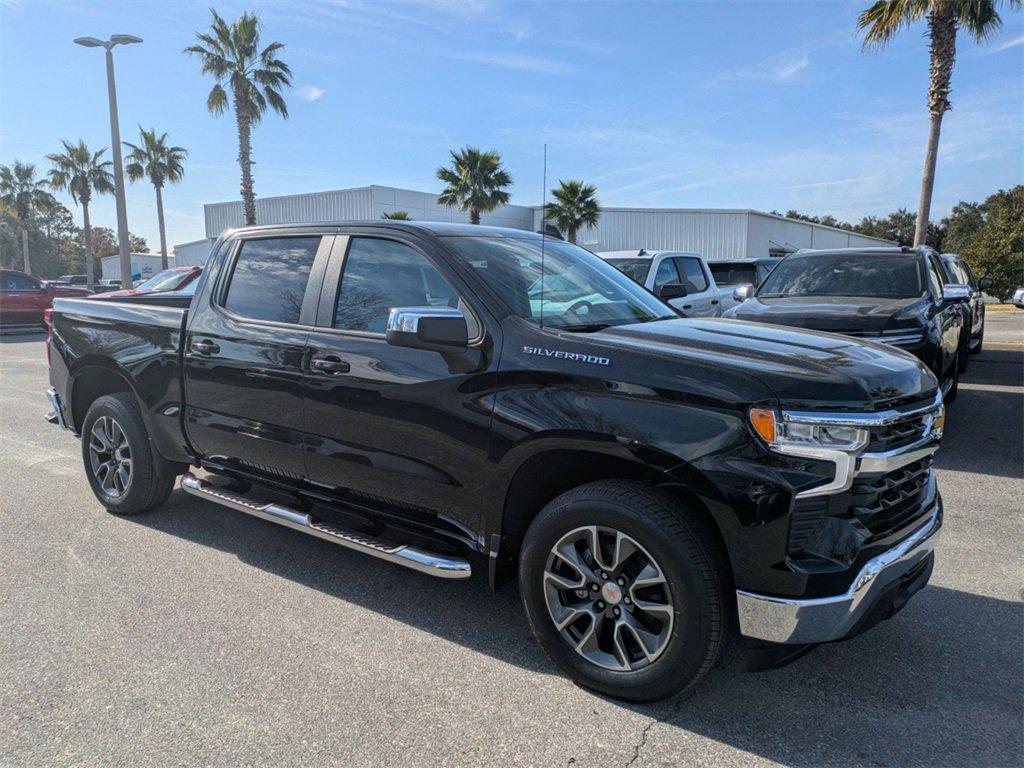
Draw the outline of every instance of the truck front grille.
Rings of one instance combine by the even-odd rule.
[[[865,538],[864,544],[882,538],[898,530],[920,514],[928,493],[932,475],[932,457],[928,456],[885,474],[859,474],[848,492],[834,495],[797,499],[794,503],[791,516],[788,547],[790,553],[797,553],[812,545],[820,525],[827,518],[833,518],[853,524]]]
[[[924,437],[933,418],[933,414],[917,414],[887,425],[871,428],[869,442],[866,450],[871,453],[878,452],[886,452],[908,446]]]
[[[857,500],[849,511],[875,536],[884,535],[900,527],[914,517],[919,511],[919,507],[931,479],[932,456],[928,456],[889,473],[878,476],[862,475],[856,479],[850,491]]]

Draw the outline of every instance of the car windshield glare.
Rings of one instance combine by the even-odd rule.
[[[522,238],[461,236],[444,238],[447,244],[499,298],[512,313],[532,323],[567,330],[596,330],[609,326],[644,322],[676,316],[670,308],[614,267],[588,251],[569,243],[550,240],[543,242],[538,238]]]
[[[886,298],[914,298],[924,295],[925,285],[920,257],[915,254],[812,254],[789,256],[775,267],[765,280],[757,294],[759,298],[852,296]]]

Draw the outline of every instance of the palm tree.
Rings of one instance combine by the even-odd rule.
[[[397,210],[392,212],[386,212],[382,213],[381,218],[387,220],[395,220],[410,221],[411,219],[410,215],[405,211],[401,210]]]
[[[567,233],[568,241],[575,244],[577,232],[581,227],[595,227],[600,216],[600,207],[596,197],[596,188],[579,180],[560,181],[558,188],[552,190],[552,194],[556,201],[544,205],[544,219],[553,221],[560,230]]]
[[[89,215],[89,206],[93,193],[101,194],[114,193],[114,181],[110,171],[111,161],[100,160],[107,148],[92,153],[81,138],[77,144],[72,144],[66,140],[61,140],[65,152],[47,155],[54,166],[49,173],[49,183],[52,188],[69,192],[74,202],[83,208],[83,236],[86,260],[87,287],[92,288],[94,284],[94,271],[91,227]]]
[[[480,213],[494,211],[498,206],[509,202],[510,194],[502,188],[512,185],[512,178],[502,166],[501,158],[497,151],[481,152],[478,148],[466,147],[457,152],[451,151],[451,166],[437,168],[437,177],[447,185],[438,197],[438,203],[447,207],[457,207],[460,211],[469,213],[471,224],[480,224]]]
[[[928,95],[928,105],[930,113],[930,132],[926,151],[914,241],[915,247],[923,244],[926,239],[935,174],[938,145],[943,114],[951,108],[949,97],[951,77],[955,59],[957,30],[962,27],[978,44],[984,41],[1000,27],[1001,20],[996,10],[999,0],[878,0],[859,15],[858,30],[865,30],[864,48],[885,46],[902,29],[926,17],[930,47],[930,73]],[[1008,0],[1010,7],[1019,8],[1022,0]]]
[[[34,210],[52,204],[55,199],[46,191],[47,181],[35,178],[35,166],[15,160],[12,166],[0,166],[0,200],[13,214],[18,223],[21,236],[24,272],[31,274],[31,263],[28,239],[28,228]]]
[[[187,156],[187,150],[177,146],[167,147],[167,133],[157,136],[154,128],[147,132],[140,127],[140,146],[123,142],[131,150],[125,158],[125,171],[128,178],[133,182],[148,178],[155,188],[161,252],[161,269],[168,269],[168,260],[162,194],[162,189],[165,183],[173,184],[181,180],[184,173],[183,162]]]
[[[287,120],[288,110],[281,92],[282,88],[291,87],[291,69],[278,55],[285,45],[276,41],[260,50],[260,23],[257,14],[246,12],[230,26],[211,8],[213,19],[209,32],[196,34],[199,44],[186,47],[184,52],[200,56],[202,73],[212,75],[216,81],[207,98],[207,108],[213,115],[222,115],[228,108],[230,91],[237,129],[239,145],[238,161],[241,169],[241,192],[244,206],[245,224],[256,224],[255,196],[253,187],[251,149],[251,130],[262,118],[269,106]]]

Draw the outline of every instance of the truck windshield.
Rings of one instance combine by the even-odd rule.
[[[544,243],[543,258],[540,238],[469,237],[444,237],[448,246],[464,261],[513,313],[533,323],[569,331],[591,331],[615,325],[638,323],[678,316],[670,308],[609,264],[590,252],[569,243],[548,240]]]
[[[915,298],[924,294],[924,279],[920,257],[915,254],[885,254],[863,253],[821,254],[791,255],[777,265],[764,282],[756,295],[762,299],[788,297],[826,297],[849,296],[885,298]]]
[[[635,259],[623,258],[621,259],[607,259],[607,262],[641,285],[645,283],[652,259]]]

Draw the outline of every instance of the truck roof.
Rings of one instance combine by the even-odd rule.
[[[230,230],[228,234],[256,232],[268,230],[297,229],[312,227],[351,226],[359,226],[397,229],[411,231],[428,232],[436,236],[473,236],[510,237],[526,239],[542,239],[541,234],[524,230],[500,227],[447,222],[413,221],[379,219],[377,220],[359,220],[257,225]]]

